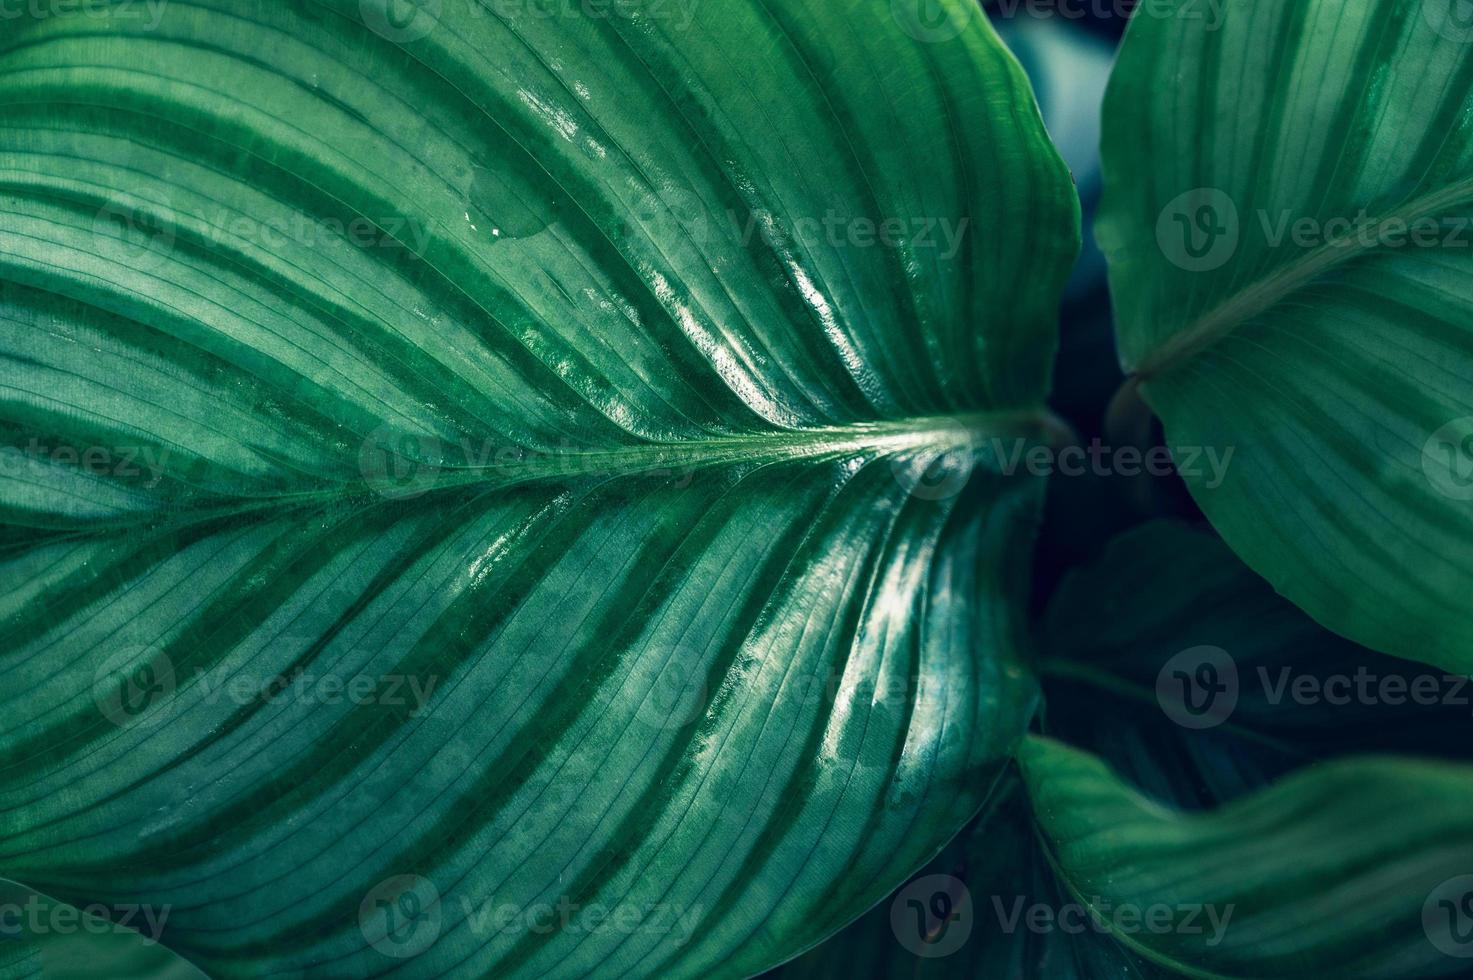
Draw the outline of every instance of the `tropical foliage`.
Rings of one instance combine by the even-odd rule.
[[[744,977],[754,975],[1389,977],[1456,975],[1473,952],[1473,745],[1448,672],[1473,669],[1473,631],[1462,608],[1473,584],[1473,368],[1467,334],[1473,185],[1473,29],[1438,5],[1391,0],[1166,0],[1140,5],[1112,72],[1093,170],[1094,127],[1048,66],[1064,57],[1104,74],[1104,53],[1017,25],[1007,33],[1042,94],[972,0],[636,0],[561,5],[550,0],[54,0],[5,17],[0,60],[0,976]],[[1106,259],[1124,381],[1105,418],[1110,367],[1101,279]],[[1056,361],[1060,308],[1090,311]],[[1097,251],[1078,247],[1100,187]]]

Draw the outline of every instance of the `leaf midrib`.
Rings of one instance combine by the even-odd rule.
[[[581,474],[637,473],[674,466],[695,470],[734,463],[793,460],[827,456],[928,450],[941,452],[980,446],[992,440],[1032,440],[1051,445],[1066,437],[1067,425],[1045,409],[1000,412],[982,412],[720,436],[572,452],[527,448],[529,458],[497,464],[450,467],[443,468],[451,484],[495,482],[494,475],[508,476],[521,483]]]
[[[573,452],[534,446],[511,447],[523,458],[472,465],[444,466],[425,460],[402,458],[425,469],[411,477],[423,481],[382,495],[392,501],[452,490],[494,490],[546,482],[650,476],[684,476],[715,467],[914,453],[939,454],[970,453],[966,464],[1007,475],[1013,472],[1006,463],[1019,463],[1032,446],[1059,447],[1076,439],[1070,426],[1045,408],[1030,410],[978,412],[786,430],[719,435],[698,439],[650,443]],[[366,476],[318,488],[272,494],[227,496],[209,495],[170,510],[168,524],[175,528],[232,515],[257,514],[358,501],[375,495],[375,483]],[[136,525],[140,519],[158,518],[162,510],[145,510],[118,522],[102,521],[95,530]]]
[[[1381,248],[1381,231],[1392,223],[1412,224],[1473,202],[1473,176],[1418,199],[1412,199],[1406,208],[1370,220],[1369,224],[1329,241],[1235,293],[1179,331],[1133,368],[1126,366],[1137,382],[1148,382],[1177,369],[1226,338],[1243,325],[1278,305],[1281,301],[1336,268]]]

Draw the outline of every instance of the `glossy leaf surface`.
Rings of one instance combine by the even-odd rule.
[[[1118,937],[1147,956],[1187,975],[1209,977],[1323,977],[1388,978],[1462,975],[1473,945],[1467,914],[1473,894],[1473,831],[1467,818],[1473,791],[1473,767],[1390,757],[1359,757],[1315,767],[1209,813],[1188,814],[1162,807],[1129,788],[1097,758],[1049,739],[1030,737],[1019,756],[1053,861],[1074,894],[1097,909]]]
[[[1077,206],[1017,67],[981,19],[939,40],[875,3],[794,0],[620,5],[606,17],[465,3],[171,1],[20,21],[0,39],[0,414],[5,442],[0,761],[0,870],[66,901],[169,906],[164,942],[215,975],[584,976],[745,976],[800,952],[869,906],[933,854],[975,812],[1030,715],[1034,692],[1014,656],[1039,481],[1000,475],[994,442],[1048,438],[1041,406],[1053,348],[1052,317],[1077,241]]]
[[[1097,228],[1110,268],[1123,363],[1163,421],[1179,462],[1209,449],[1235,455],[1221,482],[1199,466],[1186,475],[1196,500],[1235,551],[1283,593],[1331,629],[1376,650],[1464,671],[1473,666],[1473,622],[1465,613],[1473,582],[1473,357],[1469,337],[1473,259],[1473,36],[1456,3],[1391,0],[1229,0],[1217,5],[1175,0],[1150,6],[1132,20],[1106,98],[1103,155],[1106,191]]]

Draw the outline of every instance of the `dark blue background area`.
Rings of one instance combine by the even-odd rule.
[[[1115,446],[1121,436],[1108,430],[1107,409],[1125,379],[1119,367],[1105,261],[1094,242],[1093,221],[1103,190],[1099,150],[1102,105],[1117,45],[1127,23],[1126,0],[993,0],[985,6],[999,31],[1029,75],[1049,133],[1073,174],[1082,207],[1083,247],[1060,310],[1060,347],[1050,404],[1053,410],[1073,427],[1082,446],[1096,440]],[[1200,520],[1200,515],[1179,479],[1055,475],[1050,481],[1048,504],[1035,564],[1034,612],[1040,611],[1069,569],[1092,562],[1115,535],[1156,516]],[[1156,443],[1163,437],[1158,427],[1151,435]]]
[[[1112,41],[1120,37],[1137,0],[981,0],[995,22],[1028,18],[1035,19],[1047,19],[1071,25]]]

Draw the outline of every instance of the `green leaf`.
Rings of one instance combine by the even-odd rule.
[[[1331,629],[1378,650],[1462,670],[1473,665],[1473,623],[1465,607],[1473,582],[1473,346],[1470,342],[1473,196],[1473,37],[1452,3],[1393,0],[1228,0],[1221,4],[1168,0],[1145,8],[1131,23],[1106,100],[1103,157],[1107,186],[1097,234],[1109,260],[1123,362],[1147,402],[1158,412],[1197,501],[1234,550],[1285,595]],[[1204,449],[1234,454],[1224,476],[1196,455]]]
[[[1311,761],[1360,752],[1388,752],[1473,760],[1472,686],[1469,679],[1375,653],[1320,628],[1242,564],[1217,537],[1181,523],[1161,521],[1139,527],[1115,539],[1095,563],[1074,573],[1057,592],[1045,619],[1038,669],[1044,681],[1047,732],[1097,753],[1141,789],[1164,801],[1195,808],[1235,798]]]
[[[1473,951],[1473,874],[1473,831],[1466,817],[1473,802],[1473,767],[1401,758],[1364,756],[1317,766],[1213,812],[1188,814],[1162,807],[1129,788],[1098,759],[1047,738],[1029,737],[1019,757],[1052,859],[1073,892],[1094,907],[1118,938],[1156,961],[1193,976],[1402,978],[1460,975]]]
[[[979,15],[933,44],[868,0],[669,1],[550,11],[475,4],[203,0],[110,6],[16,22],[0,40],[0,406],[1,628],[0,871],[66,901],[170,907],[164,942],[215,975],[371,974],[747,976],[838,930],[925,862],[979,807],[1032,713],[1034,690],[1015,654],[1042,481],[1000,475],[992,444],[1050,437],[1043,408],[1056,306],[1077,241],[1077,204],[1017,67]]]

